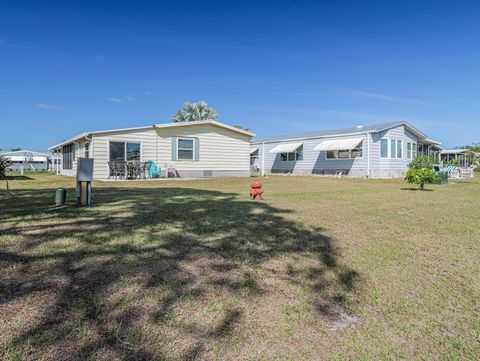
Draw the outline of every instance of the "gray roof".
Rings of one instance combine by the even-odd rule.
[[[411,131],[424,140],[427,136],[421,132],[407,122],[403,121],[397,121],[395,122],[390,122],[366,126],[361,126],[331,130],[312,132],[289,135],[284,136],[280,136],[265,138],[253,139],[251,143],[255,143],[272,142],[296,139],[315,138],[320,137],[337,136],[355,134],[363,134],[367,132],[378,132],[399,126],[404,124]]]

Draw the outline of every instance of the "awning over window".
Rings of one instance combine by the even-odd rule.
[[[252,154],[259,150],[259,148],[257,147],[251,147],[250,150],[250,154]]]
[[[345,150],[349,150],[354,149],[363,141],[363,137],[356,137],[358,138],[339,139],[322,141],[321,143],[314,147],[314,150],[319,151],[324,151]]]
[[[270,153],[286,153],[295,152],[299,147],[303,145],[303,143],[293,143],[289,144],[281,144],[275,147],[268,152]]]

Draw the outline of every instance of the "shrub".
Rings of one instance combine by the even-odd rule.
[[[7,190],[9,189],[7,175],[7,173],[10,167],[10,161],[6,158],[2,156],[0,156],[0,180],[5,180]]]
[[[438,161],[433,157],[432,157],[425,155],[420,155],[413,159],[411,163],[408,165],[409,169],[424,169],[424,168],[428,169],[432,169],[433,165],[438,163]]]
[[[424,186],[426,182],[433,182],[439,179],[439,176],[435,173],[429,168],[410,168],[406,174],[405,181],[410,184],[417,184],[420,190],[424,190]]]

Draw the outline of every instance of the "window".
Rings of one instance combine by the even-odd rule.
[[[381,155],[380,153],[381,158],[398,159],[402,159],[403,157],[403,142],[402,140],[390,139],[381,139]],[[390,142],[390,148],[388,145]]]
[[[336,159],[336,151],[327,151],[326,154],[326,158],[329,159]]]
[[[339,150],[338,153],[338,158],[341,159],[346,159],[350,158],[350,151],[348,150]]]
[[[356,147],[356,148],[349,150],[342,150],[326,151],[326,159],[350,159],[361,158],[363,155],[363,142]]]
[[[298,161],[303,160],[303,146],[300,146],[295,152],[281,153],[280,154],[280,159],[285,162],[288,161]]]
[[[112,141],[110,144],[110,158],[109,156],[110,161],[141,161],[141,147],[140,143],[130,142],[123,142]]]
[[[381,139],[381,158],[388,158],[388,140],[386,139]]]
[[[360,148],[355,149],[351,150],[351,158],[361,158],[363,155],[363,150]]]
[[[401,140],[397,140],[396,143],[397,143],[397,147],[396,158],[398,159],[402,159],[403,157],[403,148],[402,150],[403,145],[403,141]]]
[[[412,159],[412,143],[408,142],[407,145],[407,159]]]
[[[412,157],[414,160],[417,156],[417,145],[418,144],[414,143],[412,145]]]
[[[260,158],[259,157],[259,151],[257,148],[255,151],[250,154],[250,164],[253,165],[255,163],[256,159]]]
[[[140,161],[140,148],[141,148],[139,143],[126,143],[127,151],[126,150],[127,157],[127,161]]]
[[[125,143],[123,142],[110,142],[110,161],[124,161],[126,160],[125,153]]]
[[[194,140],[192,139],[179,138],[177,142],[177,159],[182,160],[193,160],[194,158]]]

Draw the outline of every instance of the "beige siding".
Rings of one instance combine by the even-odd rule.
[[[142,161],[152,160],[156,161],[156,154],[157,136],[155,131],[152,127],[148,129],[135,130],[97,134],[93,135],[93,148],[92,152],[94,160],[94,178],[99,179],[103,179],[108,178],[109,143],[111,141],[124,141],[139,142],[141,145],[141,151]]]
[[[108,177],[109,142],[118,140],[140,142],[142,150],[142,161],[153,160],[163,169],[167,166],[173,166],[182,176],[182,171],[202,171],[206,170],[219,171],[249,171],[249,159],[250,137],[233,131],[209,124],[203,124],[173,128],[154,128],[97,134],[94,133],[91,148],[91,153],[94,158],[94,177],[98,179],[104,179]],[[172,137],[186,137],[199,138],[199,161],[188,160],[172,161]]]
[[[159,163],[172,164],[178,171],[185,170],[249,170],[249,161],[250,137],[225,129],[212,125],[198,125],[196,126],[166,129],[158,129],[159,143]],[[199,161],[194,161],[188,160],[172,161],[172,137],[187,137],[198,138],[200,143],[199,150]]]

